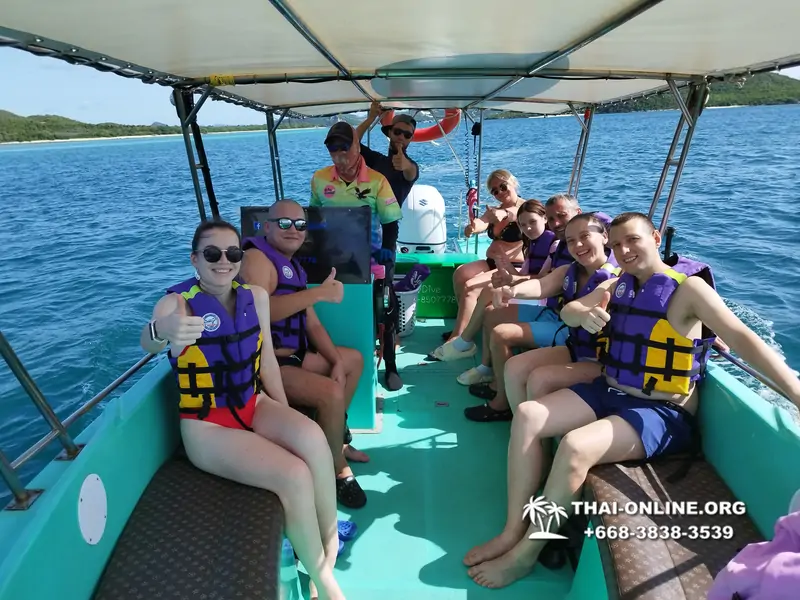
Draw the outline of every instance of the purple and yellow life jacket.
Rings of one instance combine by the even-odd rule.
[[[179,412],[197,414],[199,419],[205,419],[210,409],[227,407],[240,424],[247,429],[237,413],[260,388],[259,376],[261,349],[263,340],[252,292],[249,287],[236,281],[231,282],[235,295],[235,315],[231,316],[216,298],[203,292],[194,277],[167,289],[166,293],[175,293],[181,295],[188,305],[192,315],[203,317],[204,331],[194,344],[186,347],[178,357],[167,354],[179,387]]]
[[[681,257],[674,257],[668,262],[675,262],[667,272],[654,274],[637,291],[637,279],[624,272],[620,277],[607,309],[611,318],[605,329],[608,337],[607,346],[600,359],[606,373],[621,385],[636,388],[649,395],[654,391],[688,396],[695,382],[703,379],[715,336],[704,324],[700,339],[688,339],[677,332],[667,320],[669,302],[679,286],[691,276],[701,276],[712,288],[716,287],[709,265]]]
[[[609,260],[593,273],[582,288],[578,290],[579,263],[573,262],[566,274],[563,286],[563,305],[588,295],[594,291],[600,283],[619,276],[621,269],[615,265],[616,261]],[[605,347],[606,341],[603,333],[593,334],[580,327],[569,327],[569,336],[566,343],[571,350],[574,360],[598,360],[601,349]],[[612,253],[609,258],[614,258]]]
[[[554,311],[559,314],[564,305],[572,300],[566,299],[563,292],[555,296],[547,298],[546,307]],[[605,247],[604,251],[606,256],[606,263],[613,267],[618,267],[617,262],[611,250]],[[562,266],[565,264],[570,264],[570,268],[567,273],[568,275],[573,268],[577,268],[578,264],[574,259],[571,254],[567,252],[571,259],[571,263],[567,263],[560,259],[558,266]],[[566,242],[559,242],[559,247],[567,247]],[[554,260],[552,270],[557,268]],[[555,250],[554,255],[558,253],[558,249]],[[605,263],[601,268],[605,268]],[[600,283],[598,281],[595,286]],[[577,297],[582,297],[582,295]]]
[[[294,258],[290,259],[281,253],[270,244],[263,235],[244,239],[242,249],[256,248],[265,254],[275,267],[278,279],[277,285],[273,295],[285,295],[299,292],[307,289],[307,276],[299,261]],[[298,312],[283,319],[271,322],[272,340],[275,349],[286,348],[293,350],[305,350],[309,347],[306,328],[307,314],[305,309]]]

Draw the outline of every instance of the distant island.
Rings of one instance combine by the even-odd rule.
[[[23,117],[7,111],[0,110],[0,143],[139,136],[174,135],[181,133],[180,127],[157,123],[149,125],[125,125],[114,123],[89,124],[59,116],[49,115]],[[773,73],[766,73],[749,77],[742,86],[732,83],[712,83],[708,107],[726,106],[791,104],[800,103],[800,80]],[[670,93],[666,93],[651,98],[634,100],[598,108],[597,114],[678,109]],[[336,117],[321,118],[283,119],[280,129],[318,127],[327,127],[336,121]],[[266,130],[266,125],[222,126],[201,126],[202,133],[213,133]],[[500,119],[526,117],[530,115],[514,112],[496,112],[485,115],[489,119]],[[357,121],[351,114],[344,117],[353,124]]]

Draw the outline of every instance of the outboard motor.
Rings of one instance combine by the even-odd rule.
[[[428,185],[414,185],[402,206],[403,217],[399,224],[398,240],[397,244],[399,253],[425,253],[444,254],[446,247],[447,236],[444,199],[435,187]]]

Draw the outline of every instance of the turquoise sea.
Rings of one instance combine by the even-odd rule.
[[[142,356],[137,337],[163,289],[191,275],[190,238],[199,218],[181,137],[151,138],[0,146],[0,327],[60,417],[66,417]],[[707,109],[701,117],[670,221],[678,229],[673,249],[712,264],[720,292],[737,315],[784,356],[793,368],[800,368],[800,330],[795,311],[800,275],[797,210],[800,205],[800,106]],[[626,210],[648,210],[679,114],[672,111],[596,116],[579,193],[582,207],[614,214]],[[543,199],[567,188],[580,127],[573,117],[538,119],[491,120],[484,123],[482,173],[506,167],[520,179],[523,197]],[[266,133],[213,134],[204,137],[222,216],[238,224],[240,205],[270,204],[274,199]],[[12,460],[48,430],[5,364],[0,361],[0,449]],[[286,196],[306,203],[312,171],[327,164],[323,130],[285,130],[278,135]],[[456,237],[460,201],[464,193],[464,175],[446,142],[413,145],[411,154],[421,165],[420,183],[436,186],[447,201],[450,236]],[[59,450],[57,444],[21,469],[25,481]],[[451,141],[462,162],[466,160],[463,128],[456,130]],[[789,404],[745,375],[742,380],[775,403]],[[373,131],[372,145],[382,149],[386,138]],[[139,378],[135,377],[110,397],[117,397]],[[102,411],[102,403],[81,425]]]

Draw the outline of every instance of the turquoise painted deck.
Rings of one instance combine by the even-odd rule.
[[[446,321],[433,318],[417,324],[412,336],[401,339],[402,352],[397,359],[406,387],[394,393],[378,388],[383,398],[382,431],[377,434],[355,434],[353,445],[370,453],[370,463],[351,465],[369,498],[365,508],[339,514],[351,518],[359,525],[359,534],[337,561],[337,578],[349,600],[466,599],[501,598],[553,600],[566,598],[573,577],[569,567],[555,572],[539,566],[531,576],[503,590],[490,590],[478,586],[469,577],[461,559],[471,547],[499,533],[505,521],[507,447],[510,423],[480,424],[466,420],[462,408],[480,402],[455,381],[458,374],[469,366],[469,360],[454,363],[424,362],[424,357],[439,344]]]
[[[394,394],[375,386],[375,372],[366,372],[356,398],[359,426],[374,426],[376,433],[356,433],[354,445],[370,453],[371,463],[352,465],[368,495],[367,507],[339,515],[357,521],[359,534],[338,560],[337,577],[348,599],[433,599],[606,600],[602,568],[595,541],[585,543],[575,578],[568,567],[556,572],[538,566],[530,576],[502,590],[489,590],[472,583],[462,562],[465,552],[499,532],[505,520],[508,423],[481,424],[465,420],[462,408],[479,403],[454,378],[480,358],[449,363],[427,362],[423,358],[441,342],[440,334],[451,326],[440,317],[417,321],[413,335],[402,339],[398,362],[406,386]],[[77,440],[88,445],[75,461],[50,463],[29,485],[46,491],[29,512],[0,511],[0,600],[13,600],[24,597],[87,600],[133,508],[153,474],[178,445],[174,381],[164,358],[120,398],[115,398]],[[706,457],[730,487],[767,539],[772,537],[775,520],[785,513],[791,496],[800,486],[800,430],[789,414],[770,403],[713,363],[701,390],[700,417]],[[102,476],[108,495],[108,523],[101,543],[92,546],[83,541],[77,526],[78,491],[84,478],[92,472]],[[367,322],[354,330],[346,316],[370,310],[367,286],[348,295],[347,301],[319,314],[338,344],[372,348]],[[284,583],[291,586],[295,571],[291,557],[280,573]],[[448,255],[441,260],[458,264],[466,258]],[[444,302],[430,305],[436,312],[449,303]],[[373,390],[381,397],[376,413]]]

